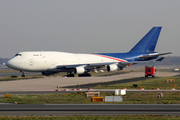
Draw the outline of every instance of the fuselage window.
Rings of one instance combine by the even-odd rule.
[[[21,54],[17,54],[14,56],[21,56]]]

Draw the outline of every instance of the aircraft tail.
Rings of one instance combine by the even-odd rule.
[[[153,27],[138,43],[128,52],[133,53],[145,53],[154,52],[157,42],[157,41],[159,37],[160,32],[162,27]]]

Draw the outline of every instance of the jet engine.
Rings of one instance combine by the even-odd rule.
[[[112,64],[107,66],[107,71],[109,72],[113,71],[117,71],[119,69],[117,65],[118,64]]]
[[[76,67],[73,72],[75,73],[73,74],[82,74],[86,72],[85,67],[84,69],[84,65],[83,67],[81,66],[77,67]]]

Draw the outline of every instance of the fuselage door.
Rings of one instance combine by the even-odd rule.
[[[29,65],[32,66],[33,66],[33,59],[30,59],[29,61]]]
[[[45,58],[45,55],[43,51],[42,50],[40,55],[43,57],[41,58]]]

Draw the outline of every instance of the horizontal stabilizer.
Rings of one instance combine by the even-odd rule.
[[[154,54],[151,55],[138,57],[141,58],[152,58],[158,56],[169,54],[172,54],[172,52],[168,52],[168,53],[155,54],[153,55]]]
[[[146,61],[139,61],[125,62],[120,62],[119,64],[125,65],[134,64],[144,63],[153,62],[158,62],[162,61],[165,57],[162,57],[156,60]]]
[[[125,65],[134,64],[142,63],[155,62],[153,61],[134,61],[130,62],[119,62],[119,66],[121,63],[121,65]]]
[[[162,57],[156,60],[157,61],[161,61],[166,57]]]

